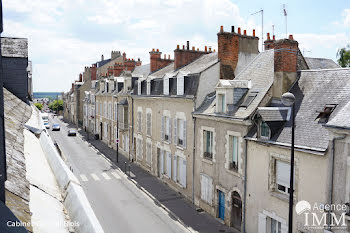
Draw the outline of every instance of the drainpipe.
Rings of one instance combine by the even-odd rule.
[[[131,138],[132,146],[131,144],[132,151],[132,153],[133,151],[131,160],[133,163],[133,158],[135,153],[133,152],[135,152],[134,149],[134,136],[133,138],[134,134],[134,100],[131,94],[130,94],[132,105],[131,103],[132,107],[132,116],[131,120],[132,124],[131,133]],[[130,161],[130,157],[129,155],[129,159]],[[130,154],[130,149],[129,152]]]
[[[333,192],[334,174],[334,165],[335,147],[335,143],[337,140],[341,140],[346,138],[346,135],[341,135],[343,136],[335,137],[332,140],[332,144],[331,161],[331,167],[330,176],[330,180],[329,191],[330,189],[329,196],[329,202],[328,204],[332,205],[333,201]],[[328,214],[328,222],[331,223],[331,216],[332,215]],[[331,224],[329,224],[329,230],[331,230]]]
[[[248,146],[248,142],[246,138],[245,139],[245,149],[244,158],[245,162],[244,169],[244,189],[243,206],[243,227],[242,232],[245,233],[246,233],[246,206],[247,188],[247,157],[248,151],[247,153]]]

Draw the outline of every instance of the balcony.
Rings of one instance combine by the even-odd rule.
[[[210,152],[204,152],[203,157],[207,159],[212,160],[213,154]]]

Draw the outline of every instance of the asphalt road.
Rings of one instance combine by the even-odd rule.
[[[50,135],[58,144],[66,159],[66,163],[72,168],[74,173],[80,181],[87,197],[101,225],[106,233],[139,233],[150,232],[154,233],[181,232],[189,232],[185,227],[178,222],[172,219],[165,210],[155,204],[152,199],[139,189],[129,180],[125,176],[118,168],[114,167],[87,143],[79,137],[67,137],[68,125],[57,118],[50,117],[50,126],[53,122],[61,125],[61,131],[54,131],[48,130]]]

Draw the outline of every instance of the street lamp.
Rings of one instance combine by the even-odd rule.
[[[293,215],[293,202],[294,182],[294,146],[295,126],[295,96],[291,93],[289,92],[282,94],[281,99],[282,103],[286,106],[291,106],[292,114],[292,129],[291,150],[291,156],[290,175],[290,179],[289,198],[289,214],[288,229],[288,233],[292,233]]]

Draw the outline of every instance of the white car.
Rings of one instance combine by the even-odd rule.
[[[49,130],[50,126],[48,122],[44,122],[44,125],[47,130],[48,128]]]

